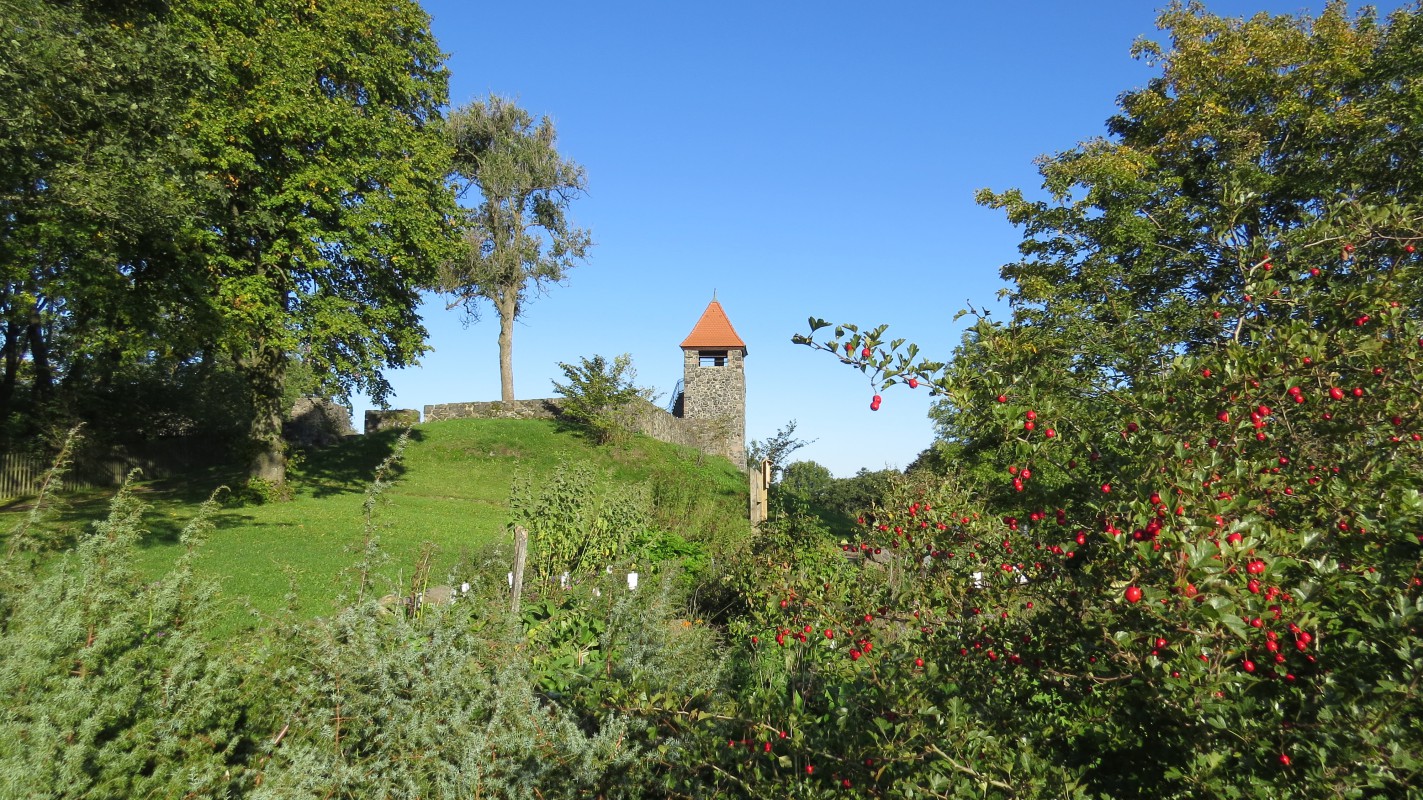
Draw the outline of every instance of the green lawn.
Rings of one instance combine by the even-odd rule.
[[[509,558],[508,497],[516,475],[539,483],[563,461],[586,463],[610,481],[648,484],[655,499],[659,524],[691,539],[707,539],[745,528],[746,477],[723,459],[707,457],[697,451],[637,436],[625,446],[594,447],[582,436],[541,420],[456,420],[423,424],[413,429],[393,486],[383,496],[375,516],[381,548],[389,558],[381,578],[407,584],[427,543],[434,546],[430,582],[459,581],[462,563]],[[294,581],[300,614],[316,616],[327,613],[349,585],[342,572],[356,561],[364,530],[363,501],[377,465],[394,451],[396,433],[354,437],[339,445],[295,458],[289,475],[296,494],[289,502],[223,507],[199,561],[199,574],[219,583],[233,627],[245,620],[244,603],[267,614],[279,609]],[[146,517],[149,534],[138,557],[141,571],[156,576],[170,565],[182,549],[177,537],[200,503],[219,486],[240,484],[241,474],[216,470],[141,484],[138,492],[151,506]],[[71,498],[54,522],[78,531],[106,512],[107,494],[87,493]],[[13,501],[0,509],[0,530],[9,531],[27,504]]]

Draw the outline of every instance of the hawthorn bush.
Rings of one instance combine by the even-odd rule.
[[[1220,20],[1193,6],[1174,6],[1162,15],[1174,48],[1140,47],[1163,65],[1163,77],[1124,97],[1111,141],[1096,141],[1042,162],[1049,202],[1031,202],[1015,191],[980,196],[1024,227],[1023,261],[1003,267],[1010,318],[998,323],[980,313],[949,362],[932,362],[885,330],[815,320],[796,340],[866,372],[879,410],[890,385],[924,386],[942,399],[935,417],[960,460],[961,485],[924,478],[866,515],[859,549],[901,552],[910,579],[875,608],[798,606],[771,630],[827,630],[875,645],[857,656],[814,643],[823,689],[853,699],[834,707],[850,737],[801,754],[871,793],[992,796],[1319,797],[1406,796],[1418,780],[1423,741],[1419,718],[1423,438],[1423,274],[1416,249],[1423,241],[1423,216],[1410,202],[1418,164],[1399,160],[1417,145],[1404,106],[1417,88],[1394,79],[1417,50],[1419,15],[1401,10],[1386,25],[1333,4],[1319,19]]]

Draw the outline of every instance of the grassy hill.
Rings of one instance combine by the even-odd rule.
[[[374,517],[382,550],[390,557],[382,577],[405,586],[427,546],[432,546],[431,582],[458,581],[462,563],[507,558],[512,546],[507,533],[510,489],[516,479],[539,485],[562,463],[583,464],[609,483],[645,485],[649,489],[658,526],[716,550],[718,543],[744,539],[747,489],[745,476],[725,460],[639,436],[622,446],[596,447],[578,434],[538,420],[452,420],[414,427],[390,489],[383,495]],[[243,599],[260,612],[276,611],[294,585],[300,613],[316,616],[329,612],[346,585],[342,571],[356,561],[364,530],[363,502],[376,468],[395,449],[396,432],[350,438],[340,445],[294,458],[289,477],[296,496],[287,502],[225,506],[199,560],[199,571],[219,583],[234,626],[244,620]],[[169,566],[182,549],[177,536],[203,500],[221,485],[239,486],[244,477],[234,472],[213,471],[139,485],[140,497],[151,506],[145,518],[150,533],[139,557],[141,570],[154,576]],[[53,517],[56,524],[77,532],[106,513],[108,493],[91,493],[75,497]],[[26,504],[13,502],[0,510],[0,530],[10,531]]]

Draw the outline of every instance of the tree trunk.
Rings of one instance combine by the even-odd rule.
[[[22,353],[21,337],[23,332],[23,327],[13,321],[7,321],[5,325],[3,350],[4,354],[4,372],[0,379],[0,423],[8,418],[13,400]]]
[[[53,375],[48,355],[48,347],[44,337],[44,330],[38,310],[33,315],[27,331],[33,374],[32,395],[39,401],[48,400],[52,393],[53,383]]]
[[[514,321],[517,311],[517,291],[506,291],[502,293],[496,305],[500,318],[499,349],[499,359],[501,382],[501,401],[507,403],[512,403],[515,399],[513,380],[512,353],[512,342]]]
[[[252,415],[249,426],[249,445],[252,451],[248,474],[251,478],[277,485],[285,484],[285,445],[282,434],[283,410],[281,404],[286,365],[286,354],[279,349],[256,344],[242,366],[251,397]]]

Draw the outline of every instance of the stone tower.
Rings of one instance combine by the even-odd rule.
[[[725,456],[739,467],[745,467],[745,421],[746,395],[744,365],[747,347],[735,331],[715,296],[689,335],[681,344],[684,355],[684,374],[682,395],[676,405],[676,415],[702,424],[708,446],[706,450]]]

